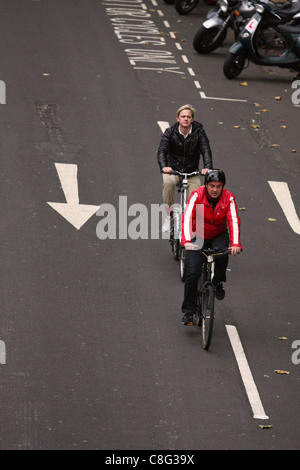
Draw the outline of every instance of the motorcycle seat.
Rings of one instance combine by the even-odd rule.
[[[300,24],[298,25],[279,25],[277,28],[279,32],[283,33],[300,34]]]
[[[282,7],[278,9],[276,7],[275,12],[283,19],[289,19],[293,16],[300,11],[300,0],[296,0],[296,1],[289,3],[286,4]]]

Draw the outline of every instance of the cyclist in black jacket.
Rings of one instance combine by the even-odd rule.
[[[163,201],[166,205],[167,215],[162,230],[167,233],[170,229],[170,216],[174,200],[174,194],[176,185],[180,179],[178,176],[169,174],[173,169],[182,172],[190,173],[199,169],[200,156],[202,153],[203,159],[203,168],[200,174],[204,175],[209,169],[212,169],[212,155],[209,141],[202,124],[194,120],[195,110],[191,105],[187,104],[179,108],[177,112],[177,122],[166,130],[161,139],[157,154],[158,163],[163,174],[163,184],[162,189],[163,197]],[[200,176],[194,176],[189,179],[189,194],[200,186]]]

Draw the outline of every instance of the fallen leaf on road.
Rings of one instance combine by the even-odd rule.
[[[284,337],[276,337],[280,340],[288,340],[288,338],[283,336]]]
[[[240,85],[241,86],[248,86],[248,84],[245,80],[245,82],[241,82]]]
[[[279,96],[276,96],[274,99],[279,101],[279,100],[283,99]]]
[[[277,220],[274,218],[267,218],[268,221],[272,221],[272,222]]]
[[[236,129],[239,129],[241,127],[238,125],[232,126]]]
[[[260,111],[265,113],[270,111],[267,109],[263,109]]]
[[[298,151],[296,149],[292,149],[291,151],[292,153],[296,153]]]
[[[256,129],[261,127],[259,126],[261,125],[253,124],[252,124],[251,127],[252,128]]]
[[[263,425],[259,424],[260,429],[271,429],[272,427],[272,425]]]
[[[274,373],[281,374],[290,375],[290,371],[280,370],[277,369],[273,371],[276,372]]]

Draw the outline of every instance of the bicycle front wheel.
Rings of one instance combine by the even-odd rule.
[[[212,284],[208,284],[205,288],[202,293],[201,304],[201,311],[202,341],[202,345],[205,350],[208,350],[211,343],[212,335],[213,331],[214,317],[214,304],[215,296],[214,289]]]

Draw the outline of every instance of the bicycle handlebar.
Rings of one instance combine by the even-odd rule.
[[[189,177],[199,175],[202,173],[198,170],[195,171],[190,173],[181,172],[176,170],[172,170],[171,172],[166,173],[166,174],[182,176],[183,177]]]
[[[231,250],[229,249],[226,250],[218,248],[212,249],[213,248],[210,248],[206,249],[200,249],[200,251],[204,254],[208,256],[210,255],[215,256],[213,255],[224,254],[231,254]],[[240,252],[237,253],[240,254]]]

